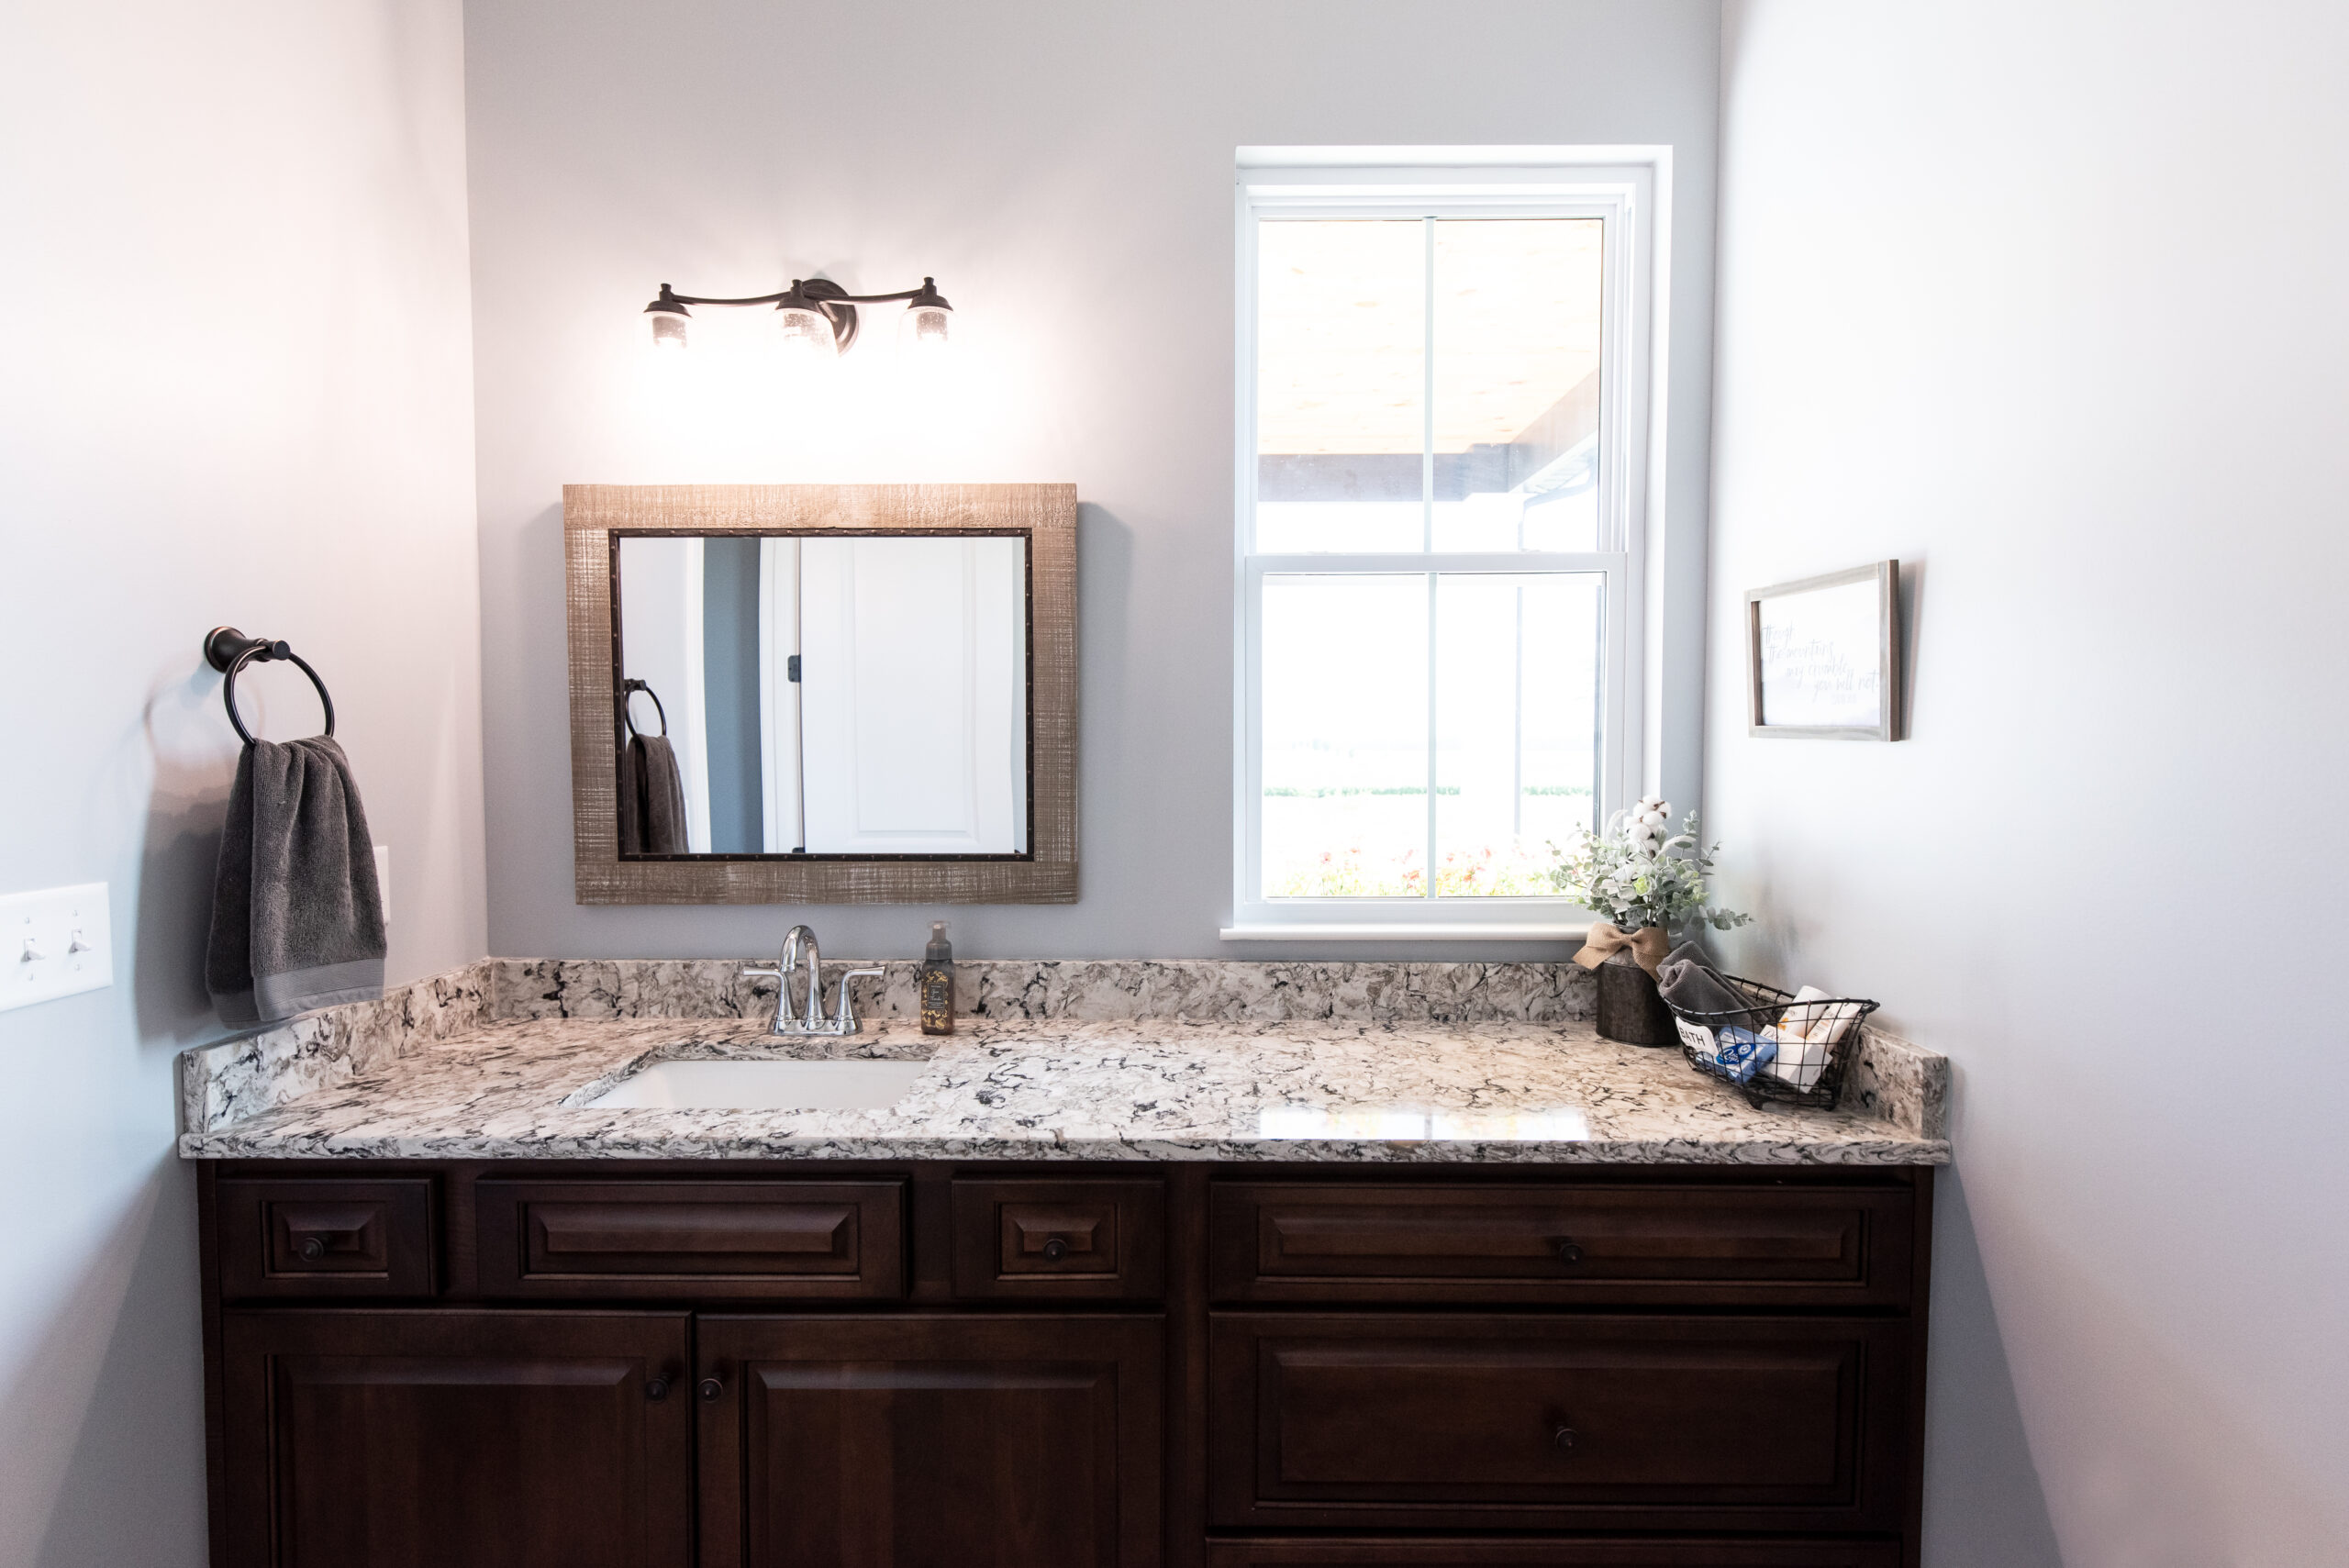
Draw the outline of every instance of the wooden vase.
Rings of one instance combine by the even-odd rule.
[[[1678,1035],[1671,1010],[1661,998],[1656,980],[1647,973],[1627,949],[1611,954],[1596,971],[1598,990],[1597,1029],[1603,1039],[1646,1047],[1663,1047],[1678,1044]]]

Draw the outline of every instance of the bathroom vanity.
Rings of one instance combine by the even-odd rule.
[[[1890,1568],[1916,1562],[1932,1173],[1945,1158],[1941,1059],[1876,1036],[1839,1112],[1759,1110],[1664,1053],[1602,1042],[1586,1029],[1587,984],[1546,966],[965,965],[964,1032],[928,1040],[910,1024],[912,964],[871,982],[868,1032],[835,1040],[776,1040],[752,1015],[773,1003],[722,965],[483,964],[354,1015],[187,1055],[184,1154],[199,1161],[215,1563],[907,1568],[1365,1568],[1376,1564],[1704,1568]],[[780,1112],[593,1104],[655,1063],[815,1057],[923,1064],[886,1107]]]

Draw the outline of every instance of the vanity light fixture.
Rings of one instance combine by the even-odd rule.
[[[927,351],[943,348],[948,340],[952,308],[936,288],[934,279],[926,277],[918,289],[866,295],[852,295],[827,278],[794,279],[788,290],[762,296],[721,298],[676,295],[666,283],[644,313],[651,320],[655,348],[682,350],[686,345],[690,306],[774,306],[787,352],[796,360],[815,357],[828,349],[841,354],[855,342],[860,328],[858,306],[907,301],[901,332],[907,345]]]

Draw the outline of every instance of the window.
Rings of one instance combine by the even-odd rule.
[[[1234,935],[1535,935],[1582,923],[1550,883],[1551,851],[1637,795],[1641,562],[1648,490],[1655,165],[1577,165],[1552,152],[1547,162],[1484,167],[1243,166],[1240,169],[1237,758]]]

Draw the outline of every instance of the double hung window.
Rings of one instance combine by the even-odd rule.
[[[1552,851],[1637,794],[1640,584],[1650,443],[1653,167],[1241,167],[1239,213],[1238,626],[1234,934],[1536,934],[1579,922],[1551,880]]]

